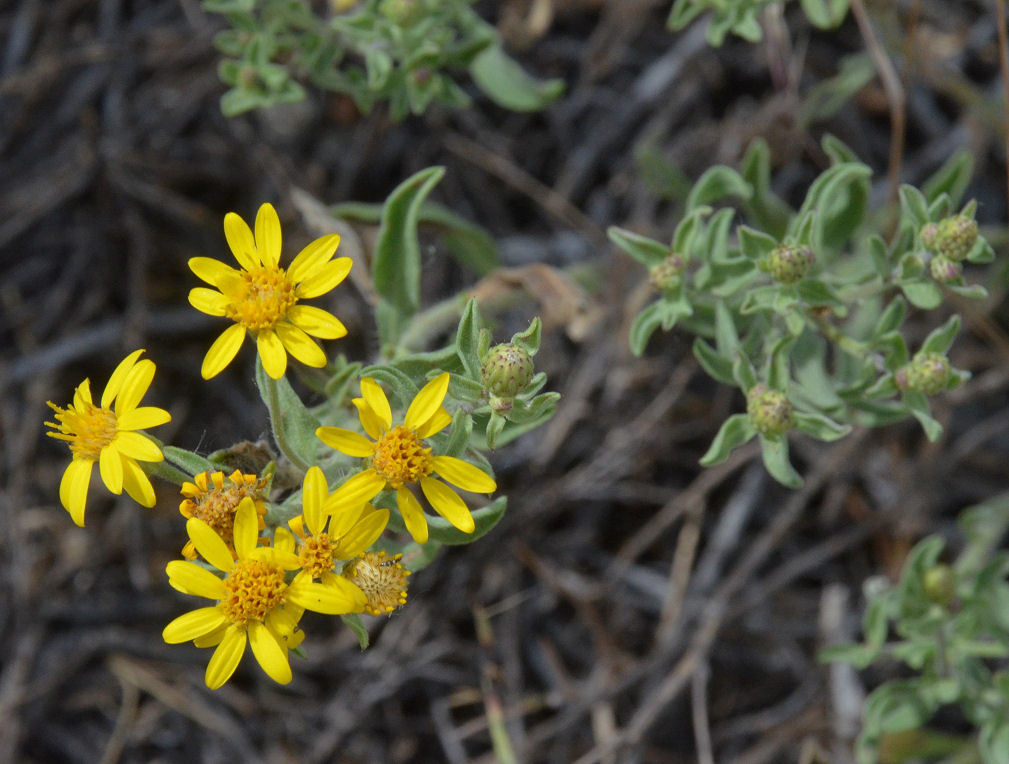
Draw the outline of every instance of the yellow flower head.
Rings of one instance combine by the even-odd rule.
[[[247,496],[253,499],[259,519],[259,530],[266,528],[264,518],[266,507],[263,497],[266,481],[253,474],[243,474],[240,470],[236,470],[226,478],[222,471],[200,473],[194,477],[194,482],[184,482],[181,488],[182,495],[186,497],[180,504],[180,513],[188,519],[195,517],[209,524],[234,552],[232,540],[235,514],[242,499]],[[197,556],[194,544],[190,539],[182,550],[183,556],[192,560]]]
[[[346,577],[360,587],[367,597],[366,613],[376,616],[391,613],[407,603],[408,578],[412,573],[404,569],[401,563],[402,553],[387,559],[385,550],[377,552],[367,552],[354,561],[344,573]]]
[[[169,562],[166,569],[171,586],[184,593],[215,600],[217,604],[188,612],[169,623],[163,631],[163,639],[170,644],[194,640],[198,646],[217,646],[206,669],[205,682],[210,689],[217,689],[231,677],[238,665],[248,642],[256,659],[266,674],[279,683],[288,683],[292,675],[287,652],[301,640],[297,625],[303,610],[332,614],[359,612],[367,605],[363,593],[348,581],[345,586],[313,582],[310,575],[303,571],[297,556],[288,551],[258,545],[259,521],[253,500],[247,496],[239,505],[234,524],[234,544],[237,560],[218,534],[204,521],[194,518],[187,522],[187,531],[201,557],[224,574],[223,578],[194,562],[180,560]],[[300,570],[289,583],[288,571]]]
[[[465,533],[473,533],[475,526],[471,513],[460,496],[433,474],[464,490],[487,494],[497,489],[494,479],[480,468],[455,457],[431,454],[432,448],[426,446],[424,440],[445,428],[452,420],[442,404],[448,388],[449,374],[443,373],[425,385],[417,394],[408,408],[402,425],[393,426],[390,403],[376,380],[365,378],[361,381],[362,397],[354,399],[363,429],[373,440],[350,430],[327,426],[318,428],[315,433],[326,445],[351,456],[369,459],[365,470],[349,478],[329,499],[333,507],[357,506],[369,501],[387,487],[396,490],[397,504],[407,529],[417,543],[427,543],[428,526],[425,514],[417,498],[408,486],[417,484],[434,509],[454,526]]]
[[[102,481],[113,494],[121,494],[124,488],[130,497],[145,507],[152,507],[155,502],[155,493],[149,479],[137,462],[158,462],[164,458],[160,447],[151,439],[136,431],[167,423],[171,418],[170,413],[158,407],[139,407],[140,402],[152,382],[156,366],[151,360],[137,361],[144,350],[137,350],[125,358],[115,369],[102,395],[99,406],[93,403],[89,380],[85,379],[75,390],[73,402],[64,408],[48,402],[55,413],[55,422],[44,423],[55,430],[46,434],[67,442],[73,457],[62,478],[59,490],[60,500],[78,526],[83,526],[86,501],[93,465],[97,460]]]
[[[288,523],[299,541],[281,528],[276,532],[275,545],[280,550],[297,553],[303,571],[326,584],[344,586],[334,571],[336,560],[350,560],[364,553],[379,537],[387,525],[390,511],[384,509],[379,510],[368,504],[351,507],[335,507],[330,504],[330,495],[325,478],[320,468],[313,466],[305,474],[302,493],[303,513]]]
[[[203,379],[209,379],[221,372],[237,354],[247,331],[255,337],[264,368],[270,377],[278,379],[286,372],[287,352],[306,365],[319,368],[326,364],[326,354],[309,335],[323,339],[335,339],[345,336],[348,330],[330,312],[298,302],[328,293],[345,278],[351,269],[352,261],[349,257],[333,258],[341,238],[335,233],[312,241],[296,256],[287,270],[279,266],[281,250],[281,230],[278,216],[272,205],[266,202],[258,210],[254,233],[239,215],[229,212],[224,219],[226,239],[241,269],[237,270],[215,259],[200,256],[189,260],[189,266],[198,277],[217,289],[200,287],[190,290],[189,301],[198,310],[214,316],[224,316],[236,322],[217,338],[205,356],[201,371]]]

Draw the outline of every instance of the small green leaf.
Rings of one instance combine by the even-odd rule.
[[[777,239],[763,232],[741,224],[737,229],[741,250],[748,259],[756,261],[768,255],[778,244]]]
[[[900,284],[903,293],[912,304],[921,309],[933,309],[939,306],[942,302],[943,297],[941,289],[933,282],[921,280],[919,281],[907,281]]]
[[[943,324],[932,331],[923,342],[921,348],[921,352],[926,353],[930,353],[945,354],[951,346],[959,331],[961,321],[959,315],[954,314]]]
[[[916,230],[929,222],[928,203],[924,195],[916,188],[908,184],[902,184],[899,189],[899,198],[903,215],[910,219]]]
[[[943,194],[947,194],[954,206],[958,204],[969,183],[973,170],[973,154],[969,150],[961,149],[946,161],[922,186],[924,195],[930,204]]]
[[[851,430],[850,425],[842,425],[821,414],[804,412],[794,412],[795,428],[822,441],[834,441],[848,434]]]
[[[513,334],[511,342],[524,350],[534,357],[538,351],[541,342],[542,328],[542,323],[539,317],[537,316],[532,319],[528,328],[521,332]]]
[[[431,540],[446,545],[465,545],[476,541],[492,529],[503,518],[507,505],[507,497],[501,496],[485,507],[472,511],[475,527],[474,533],[465,533],[452,526],[446,519],[439,517],[427,517]]]
[[[653,267],[662,263],[671,252],[670,247],[652,239],[612,225],[607,230],[607,235],[620,249],[647,268]]]
[[[346,626],[350,628],[358,639],[361,651],[365,651],[368,647],[370,642],[369,634],[358,613],[349,613],[340,616]]]
[[[485,435],[486,444],[491,450],[495,449],[497,445],[497,441],[505,427],[507,420],[496,412],[492,412],[488,420]]]
[[[431,167],[416,173],[398,186],[388,197],[383,208],[382,220],[376,244],[372,270],[375,289],[401,316],[411,316],[417,311],[420,301],[420,249],[417,237],[417,226],[421,207],[426,197],[443,176],[445,171],[443,167]]]
[[[657,300],[644,308],[633,320],[629,333],[629,343],[631,351],[637,356],[641,356],[644,352],[650,337],[665,321],[666,311],[662,305],[661,300]]]
[[[256,381],[261,396],[268,410],[275,439],[279,448],[296,466],[303,468],[314,463],[320,443],[314,434],[319,425],[319,421],[305,406],[301,399],[293,389],[285,376],[275,381],[267,375],[258,356],[256,362]]]
[[[724,421],[707,452],[700,458],[700,465],[710,467],[725,461],[732,450],[750,440],[757,433],[747,414],[734,414]]]
[[[849,0],[802,0],[801,5],[807,17],[814,26],[824,30],[833,29],[839,26],[847,14],[849,6]]]
[[[549,105],[563,94],[564,88],[564,81],[560,79],[538,80],[528,75],[517,62],[505,53],[502,47],[499,43],[487,46],[474,59],[470,65],[470,73],[478,87],[497,104],[512,111],[523,112],[539,111]]]
[[[918,391],[906,390],[903,394],[904,403],[923,428],[929,441],[934,442],[938,440],[942,433],[943,428],[940,423],[931,416],[930,408],[926,396]]]
[[[693,348],[694,355],[701,365],[710,376],[723,384],[734,385],[735,381],[732,375],[732,362],[721,355],[705,341],[699,337],[694,339]]]
[[[460,318],[456,335],[456,349],[460,360],[470,378],[475,380],[480,378],[480,367],[481,361],[478,351],[482,324],[478,306],[475,298],[470,298],[467,303]]]
[[[760,434],[760,439],[763,461],[768,472],[780,483],[790,488],[796,489],[802,486],[803,481],[789,461],[787,439],[783,436],[776,438],[769,438]]]
[[[748,200],[752,195],[752,188],[737,171],[726,166],[719,165],[706,170],[695,184],[691,191],[687,201],[687,210],[691,211],[716,201],[723,200],[730,197],[737,197],[743,200]]]
[[[162,450],[164,455],[167,460],[181,468],[192,477],[203,472],[212,472],[218,469],[215,465],[205,458],[191,451],[172,446],[163,446]]]

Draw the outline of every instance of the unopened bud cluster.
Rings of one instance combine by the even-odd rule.
[[[792,284],[802,280],[815,260],[812,250],[807,247],[781,244],[776,247],[764,258],[759,262],[759,267],[777,281],[786,284]]]
[[[935,254],[931,264],[931,273],[934,279],[942,283],[948,283],[958,278],[962,269],[961,262],[967,258],[978,239],[978,226],[976,220],[966,215],[958,214],[935,223],[927,223],[919,230],[919,239],[924,247]]]
[[[963,270],[962,264],[941,255],[936,255],[929,264],[931,277],[938,282],[946,284],[957,282],[961,278]]]
[[[491,348],[483,358],[481,366],[481,381],[488,396],[491,407],[497,411],[502,412],[512,409],[512,400],[527,388],[534,375],[534,362],[528,351],[514,343],[502,343]]]
[[[901,390],[910,390],[920,392],[926,395],[934,395],[945,389],[950,378],[951,372],[951,367],[947,358],[939,353],[917,353],[910,363],[898,369],[894,377],[897,387]]]
[[[923,587],[926,597],[933,603],[947,608],[956,597],[956,574],[950,566],[945,564],[937,564],[926,571],[923,577]]]
[[[683,258],[672,252],[660,263],[652,267],[649,272],[649,281],[653,288],[660,292],[665,292],[673,290],[680,284],[685,265]]]
[[[785,394],[762,384],[757,384],[747,394],[747,413],[751,423],[760,434],[769,437],[778,437],[790,430],[793,424],[793,413],[792,406]]]

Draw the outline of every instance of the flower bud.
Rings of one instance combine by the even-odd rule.
[[[922,245],[927,249],[934,252],[935,246],[935,240],[937,232],[937,224],[931,222],[923,225],[919,232],[919,239]]]
[[[481,366],[481,380],[485,390],[492,398],[503,399],[509,404],[504,410],[511,409],[510,401],[528,386],[534,374],[534,365],[532,357],[524,348],[512,343],[502,343],[491,348],[483,358]]]
[[[380,11],[385,18],[398,26],[407,27],[414,25],[422,16],[425,10],[422,0],[383,0],[380,6]]]
[[[896,385],[901,390],[911,390],[920,392],[926,395],[934,395],[944,390],[951,375],[951,368],[948,360],[943,355],[936,353],[920,353],[916,354],[910,363],[900,368],[894,375]]]
[[[804,246],[793,246],[780,244],[767,255],[760,263],[760,268],[777,281],[786,284],[792,284],[802,280],[815,258],[812,250]]]
[[[747,394],[747,412],[751,423],[761,435],[772,437],[780,436],[787,432],[793,426],[793,413],[791,404],[783,392],[774,390],[763,384],[757,384]]]
[[[956,595],[956,574],[950,566],[943,564],[938,564],[925,571],[923,578],[923,588],[926,596],[930,602],[946,607],[953,601]]]
[[[960,279],[963,269],[961,263],[952,260],[945,256],[937,255],[930,262],[930,272],[933,279],[939,283],[948,284],[956,282]]]
[[[967,257],[978,238],[978,226],[975,220],[964,215],[957,215],[943,220],[937,225],[935,239],[935,251],[955,262],[961,261]]]
[[[682,273],[685,267],[684,259],[673,252],[665,258],[661,263],[651,268],[649,272],[649,282],[657,291],[664,292],[672,290],[680,284]]]

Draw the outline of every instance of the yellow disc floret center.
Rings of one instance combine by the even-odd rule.
[[[284,603],[287,586],[285,582],[284,570],[278,565],[253,559],[238,560],[224,581],[225,596],[219,604],[226,618],[234,624],[243,624],[250,620],[263,620],[272,609]]]
[[[295,286],[289,279],[283,269],[278,267],[263,267],[241,273],[243,281],[240,288],[230,295],[231,303],[225,310],[227,317],[254,331],[270,328],[285,317],[288,311],[297,301]]]
[[[433,470],[431,449],[423,447],[423,443],[414,430],[403,425],[399,425],[384,433],[375,445],[375,454],[372,460],[372,468],[396,488],[406,483],[416,482],[422,477],[429,475]]]
[[[333,570],[337,545],[327,533],[322,533],[307,538],[299,548],[299,559],[303,570],[310,574],[314,578],[320,578],[322,574]]]
[[[84,403],[80,409],[71,405],[66,408],[59,407],[50,402],[48,405],[54,410],[57,423],[45,423],[58,431],[47,433],[53,437],[67,442],[75,458],[97,460],[102,450],[113,441],[118,431],[116,414],[112,410],[99,407],[91,403]]]
[[[344,575],[363,591],[367,599],[366,612],[372,615],[389,614],[406,603],[409,571],[405,570],[400,562],[402,555],[398,554],[391,558],[386,558],[386,551],[376,552],[369,551],[355,560],[353,564]]]

